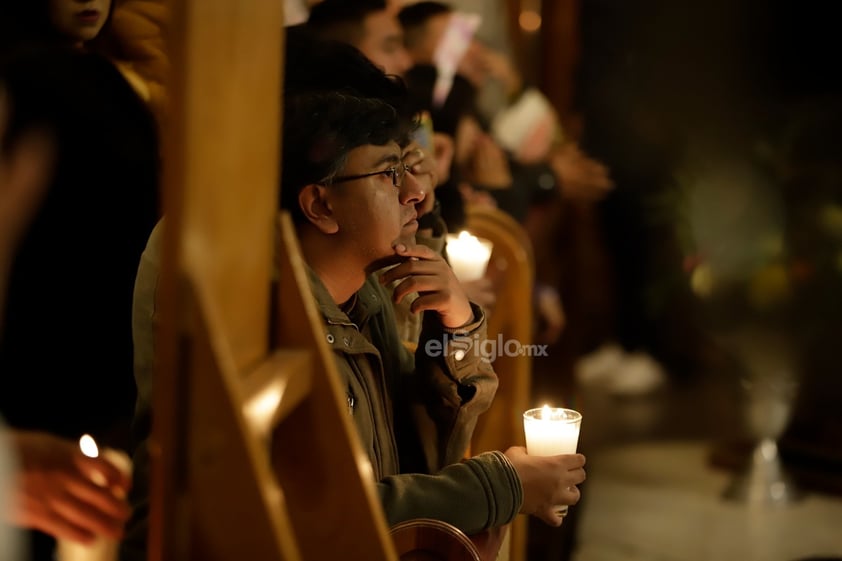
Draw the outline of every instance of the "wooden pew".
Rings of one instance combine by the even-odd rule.
[[[282,3],[275,0],[173,0],[168,53],[172,72],[167,88],[168,107],[164,159],[165,236],[158,306],[160,313],[153,425],[149,557],[150,561],[190,560],[321,560],[338,558],[388,561],[397,559],[370,475],[370,466],[346,414],[332,357],[324,342],[295,237],[288,220],[277,218],[282,50]]]
[[[513,340],[522,345],[532,345],[533,317],[532,297],[534,280],[534,261],[531,243],[524,228],[502,210],[483,206],[470,206],[467,211],[466,229],[474,235],[488,239],[494,244],[488,274],[494,281],[497,300],[489,318],[488,339],[505,342]],[[514,445],[525,445],[522,413],[533,406],[530,401],[532,359],[526,355],[508,356],[498,348],[498,355],[493,364],[500,380],[498,390],[491,408],[480,417],[471,444],[472,455],[492,450],[503,450]],[[524,561],[526,557],[527,519],[521,514],[512,524],[510,536],[509,559],[513,561]]]

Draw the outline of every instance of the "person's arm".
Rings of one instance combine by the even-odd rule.
[[[401,433],[399,440],[402,471],[417,471],[432,473],[463,458],[479,415],[488,409],[496,391],[498,380],[489,361],[482,356],[482,343],[486,337],[486,325],[483,310],[469,302],[459,282],[442,256],[423,246],[396,250],[408,260],[381,275],[381,283],[398,283],[391,296],[393,301],[399,302],[415,291],[420,294],[411,305],[412,313],[423,314],[422,334],[414,358],[397,342],[382,342],[381,354],[399,353],[401,360],[396,384],[395,409]],[[411,435],[408,426],[412,426],[416,435]]]
[[[52,159],[52,146],[47,136],[42,133],[33,132],[24,135],[12,146],[0,145],[0,318],[3,318],[7,277],[17,245],[26,228],[36,211],[41,200],[50,170]],[[7,105],[2,91],[0,91],[0,139],[5,139],[6,135]],[[0,320],[0,334],[2,334],[2,320]]]
[[[415,518],[430,518],[450,523],[469,535],[510,522],[521,509],[523,502],[523,490],[513,466],[502,453],[496,452],[481,455],[466,461],[448,466],[435,475],[403,474],[385,478],[376,484],[389,526]]]
[[[552,526],[560,526],[564,517],[558,513],[560,506],[577,504],[581,496],[577,486],[585,480],[584,456],[577,454],[550,456],[529,456],[523,447],[512,447],[504,452],[490,452],[450,465],[433,475],[404,474],[383,478],[377,485],[388,523],[392,525],[417,518],[430,518],[450,523],[469,535],[507,524],[519,513],[535,516]]]
[[[152,417],[151,406],[156,333],[157,327],[156,297],[160,273],[162,242],[164,222],[163,218],[153,230],[141,258],[135,282],[133,297],[132,334],[134,349],[134,373],[138,396],[132,430],[136,446],[133,455],[133,483],[129,498],[132,511],[126,526],[125,537],[121,543],[120,556],[121,561],[141,561],[147,559],[150,459],[147,446],[151,430]]]

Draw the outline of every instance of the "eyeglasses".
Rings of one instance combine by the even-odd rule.
[[[334,177],[330,182],[334,184],[351,181],[377,175],[386,175],[390,176],[393,184],[396,188],[400,188],[405,175],[409,168],[407,165],[402,163],[395,166],[382,170],[364,174]]]

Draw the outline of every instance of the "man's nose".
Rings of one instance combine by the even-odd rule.
[[[400,200],[401,204],[406,205],[410,204],[414,205],[419,203],[425,199],[426,195],[424,184],[410,172],[408,172],[404,175],[400,191]]]

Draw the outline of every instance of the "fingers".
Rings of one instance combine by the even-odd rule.
[[[55,512],[51,511],[36,519],[31,523],[32,528],[39,530],[45,533],[49,534],[58,539],[64,539],[85,544],[89,544],[95,539],[95,534],[74,522],[73,519],[68,519]]]
[[[116,493],[125,495],[128,491],[131,485],[131,479],[129,473],[117,468],[112,462],[103,457],[97,457],[93,458],[85,456],[81,454],[74,454],[74,462],[81,473],[86,475],[92,481]]]
[[[399,303],[410,294],[418,293],[419,297],[413,302],[410,308],[412,312],[418,312],[426,310],[441,310],[456,295],[452,286],[444,276],[435,271],[425,274],[414,272],[408,276],[393,289],[393,302]]]
[[[71,489],[69,485],[65,494],[58,497],[51,503],[52,511],[51,519],[53,523],[64,528],[70,532],[79,532],[84,542],[84,533],[93,536],[102,536],[114,539],[120,539],[123,534],[123,527],[129,515],[128,505],[109,505],[109,510],[121,510],[120,516],[113,516],[98,507],[74,495],[78,488]],[[98,489],[104,496],[96,500],[100,504],[104,504],[107,500],[105,496],[111,494],[103,489]],[[112,495],[111,500],[117,500]]]
[[[436,261],[436,260],[443,261],[440,255],[427,246],[421,245],[408,246],[400,243],[394,246],[395,252],[400,256],[408,258],[414,257],[421,260]]]
[[[573,470],[579,468],[583,468],[586,463],[586,457],[582,454],[575,453],[577,454],[564,454],[556,456],[556,458],[559,458],[568,470]]]
[[[403,252],[397,251],[401,255],[407,256],[411,258],[385,272],[380,278],[380,282],[385,285],[404,278],[404,280],[393,289],[393,300],[397,303],[403,300],[408,295],[415,292],[439,291],[446,290],[449,285],[447,274],[450,269],[440,256],[425,246],[416,246]]]
[[[101,486],[83,475],[79,477],[69,477],[65,484],[66,491],[75,501],[93,508],[102,513],[104,517],[122,520],[127,519],[130,513],[128,506],[122,497],[115,495],[110,486]]]
[[[438,183],[441,184],[445,182],[449,179],[450,169],[453,161],[454,153],[454,143],[451,137],[442,133],[434,133],[433,138],[433,147],[437,169]]]
[[[381,283],[386,284],[403,279],[393,290],[393,301],[399,303],[410,293],[419,293],[419,298],[412,304],[411,311],[434,310],[438,313],[443,326],[451,328],[458,328],[469,324],[474,316],[471,306],[452,270],[440,255],[428,247],[421,245],[407,247],[403,244],[397,244],[395,248],[396,253],[407,260],[389,270],[380,277]]]

